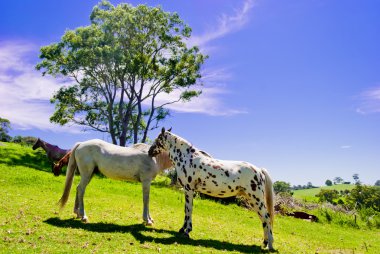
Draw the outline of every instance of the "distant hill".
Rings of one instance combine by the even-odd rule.
[[[305,189],[299,190],[295,190],[293,195],[295,198],[307,201],[318,201],[318,198],[314,196],[319,193],[321,189],[325,189],[334,190],[334,189],[338,191],[349,190],[353,189],[356,186],[353,184],[340,184],[336,185],[328,186],[324,186],[317,188]]]

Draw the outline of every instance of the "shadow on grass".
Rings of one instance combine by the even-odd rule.
[[[39,149],[40,150],[33,151],[30,147],[30,152],[28,148],[24,148],[24,150],[19,150],[13,147],[9,147],[5,146],[0,153],[0,163],[6,164],[10,166],[23,166],[35,169],[40,171],[51,172],[52,164],[47,157],[45,152]]]
[[[242,253],[268,253],[268,250],[263,250],[260,246],[252,245],[235,244],[223,241],[211,239],[203,239],[195,240],[184,237],[178,232],[170,230],[147,227],[142,224],[125,225],[121,225],[106,223],[89,223],[85,224],[78,220],[72,219],[62,220],[56,217],[54,218],[50,218],[44,221],[46,223],[53,226],[65,228],[78,228],[92,232],[105,233],[110,233],[114,232],[123,233],[129,233],[137,240],[141,243],[150,242],[158,243],[166,245],[176,244],[183,245],[201,246],[207,248],[213,248],[217,250],[238,251]],[[148,232],[168,234],[172,236],[166,237],[155,237],[143,234]]]

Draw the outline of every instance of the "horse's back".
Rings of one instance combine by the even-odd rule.
[[[149,172],[155,170],[155,164],[151,157],[139,150],[131,147],[123,147],[111,144],[99,139],[93,139],[81,143],[75,152],[75,157],[84,168],[91,170],[95,167],[97,167],[101,173],[110,178],[121,180],[133,180],[142,181],[142,177],[146,176]]]

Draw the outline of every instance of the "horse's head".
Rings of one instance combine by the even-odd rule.
[[[171,132],[171,128],[167,131],[165,131],[165,128],[163,127],[160,134],[158,136],[150,148],[148,152],[148,155],[152,157],[153,157],[159,154],[164,151],[168,150],[167,145],[167,141],[166,143],[168,133],[167,132]]]
[[[35,150],[41,146],[40,142],[41,144],[41,140],[38,138],[34,144],[32,148],[34,150]]]
[[[59,176],[61,172],[62,166],[59,162],[57,163],[53,163],[52,170],[52,171],[55,176]]]

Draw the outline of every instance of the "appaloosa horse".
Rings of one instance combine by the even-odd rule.
[[[179,183],[184,187],[185,195],[185,214],[184,225],[179,231],[188,237],[192,229],[192,215],[194,190],[215,197],[230,197],[240,195],[246,196],[250,204],[257,213],[261,219],[264,232],[264,247],[268,246],[269,249],[273,250],[273,236],[272,232],[274,215],[273,192],[273,188],[271,179],[266,170],[262,168],[258,168],[246,162],[234,161],[218,160],[204,154],[184,139],[168,131],[163,128],[161,132],[154,142],[149,151],[149,155],[153,156],[166,150],[176,170]]]
[[[32,148],[35,150],[38,148],[42,148],[46,152],[47,156],[52,162],[56,162],[58,161],[66,155],[70,150],[62,149],[55,145],[50,144],[38,138]]]
[[[90,181],[95,171],[98,170],[104,175],[109,178],[119,180],[127,180],[138,181],[142,183],[143,193],[143,220],[148,226],[154,222],[149,213],[149,198],[151,181],[155,178],[159,171],[161,171],[172,166],[167,153],[162,153],[154,159],[150,157],[147,153],[149,146],[144,144],[139,144],[138,149],[133,147],[123,147],[111,144],[98,139],[94,139],[79,143],[73,147],[69,161],[66,176],[66,180],[63,194],[59,202],[62,208],[66,203],[69,196],[76,168],[79,170],[81,180],[77,187],[74,211],[77,215],[77,218],[81,218],[84,223],[88,221],[84,208],[84,203],[83,199],[86,187]]]

